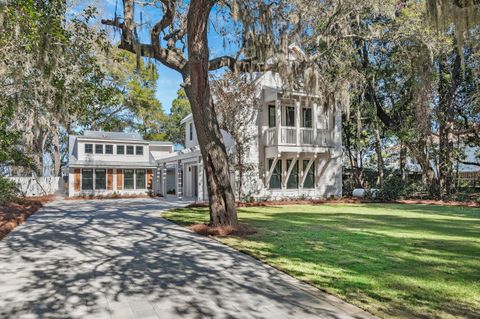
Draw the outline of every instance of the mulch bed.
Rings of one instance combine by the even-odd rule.
[[[242,237],[253,234],[257,232],[253,227],[246,224],[241,224],[236,227],[230,226],[223,226],[213,227],[206,224],[196,224],[188,227],[189,228],[196,233],[200,235],[207,236],[219,237],[230,236],[235,236]]]
[[[0,207],[0,240],[4,238],[9,232],[19,225],[25,222],[27,218],[33,214],[47,202],[53,199],[51,196],[42,196],[44,197],[26,198],[19,198],[12,202]]]
[[[237,203],[237,207],[269,207],[273,206],[296,205],[309,205],[332,204],[362,204],[373,203],[396,204],[412,204],[431,205],[452,206],[475,207],[480,207],[480,202],[470,201],[448,201],[438,200],[416,199],[409,199],[386,202],[354,198],[340,198],[342,199],[318,200],[299,200],[277,201],[265,201],[259,202]],[[208,202],[200,202],[186,206],[190,208],[195,208],[208,207]]]

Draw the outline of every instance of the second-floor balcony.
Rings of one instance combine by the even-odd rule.
[[[268,146],[280,145],[303,146],[315,146],[330,147],[334,146],[334,130],[324,129],[318,129],[287,126],[276,127],[268,128],[265,132],[265,144]]]

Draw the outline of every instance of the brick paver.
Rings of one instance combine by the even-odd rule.
[[[59,201],[49,204],[0,242],[0,318],[108,318],[112,319],[123,318],[147,319],[172,318],[372,318],[368,313],[298,281],[287,275],[252,258],[223,245],[211,239],[199,236],[160,217],[162,210],[183,205],[178,202],[171,202],[154,199],[123,199],[117,200],[73,201]]]

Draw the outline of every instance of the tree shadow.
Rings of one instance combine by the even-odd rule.
[[[317,286],[326,288],[361,306],[386,316],[414,318],[449,316],[459,318],[480,318],[480,299],[474,288],[480,277],[480,209],[459,209],[447,214],[443,208],[436,214],[435,207],[419,205],[388,205],[384,208],[380,205],[345,205],[341,206],[331,205],[323,209],[289,206],[275,211],[258,213],[254,209],[242,211],[241,217],[259,230],[258,234],[247,238],[246,251],[256,255],[263,253],[264,259]],[[355,212],[355,208],[365,209]]]
[[[126,200],[91,201],[68,201],[49,205],[0,242],[0,318],[167,318],[180,317],[203,318],[256,318],[289,317],[361,318],[369,316],[358,309],[300,283],[280,272],[213,240],[196,235],[160,217],[160,210],[178,205],[152,199],[132,199]]]

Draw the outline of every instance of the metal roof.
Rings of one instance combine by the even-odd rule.
[[[157,167],[156,162],[137,162],[115,161],[72,161],[67,165],[70,167],[95,167],[99,168],[106,167],[131,168]]]
[[[143,137],[138,133],[132,132],[134,133],[114,132],[90,131],[85,131],[82,137],[94,138],[112,140],[133,140],[144,141]]]

